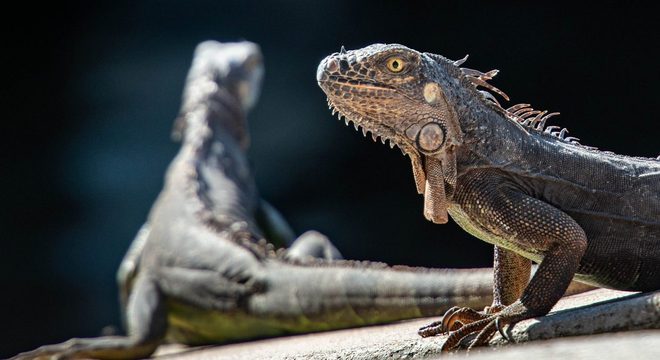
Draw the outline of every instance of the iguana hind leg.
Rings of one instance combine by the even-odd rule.
[[[138,359],[146,357],[153,353],[163,338],[166,328],[166,315],[161,294],[156,284],[150,279],[144,276],[138,276],[128,302],[127,310],[129,330],[129,336],[110,336],[95,338],[74,338],[62,343],[44,346],[18,355],[11,360],[42,359],[77,359],[84,358],[107,359]]]

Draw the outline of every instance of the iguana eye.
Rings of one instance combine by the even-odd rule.
[[[403,71],[406,66],[406,62],[402,59],[400,57],[394,56],[395,57],[390,57],[386,62],[386,66],[389,71],[393,73],[398,73],[402,71]]]

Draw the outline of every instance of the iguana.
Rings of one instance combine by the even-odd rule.
[[[253,177],[245,155],[249,143],[246,114],[257,99],[263,68],[261,54],[257,45],[249,42],[229,43],[206,42],[198,45],[185,87],[181,112],[175,124],[175,133],[182,141],[181,149],[169,167],[163,189],[122,263],[118,273],[121,301],[128,335],[70,340],[60,344],[49,345],[15,356],[21,359],[42,357],[126,359],[147,357],[164,341],[194,345],[223,343],[249,339],[366,325],[435,314],[461,302],[483,307],[490,302],[492,281],[489,270],[437,270],[389,267],[382,264],[331,260],[341,258],[339,253],[321,234],[309,232],[302,236],[285,252],[276,252],[264,234],[270,233],[269,240],[279,237],[288,242],[291,232],[269,206],[259,200]],[[322,258],[310,261],[309,256]]]
[[[565,136],[568,130],[546,125],[546,120],[557,113],[535,110],[526,103],[504,109],[491,93],[508,96],[488,82],[498,71],[483,72],[460,67],[467,57],[455,62],[436,54],[419,52],[398,44],[375,44],[358,50],[335,52],[321,61],[316,74],[318,83],[327,96],[329,107],[363,132],[399,148],[410,157],[417,190],[424,198],[423,214],[430,221],[441,224],[448,222],[448,215],[467,232],[495,246],[493,303],[482,312],[458,306],[447,311],[442,320],[419,330],[422,337],[449,331],[443,350],[453,349],[469,334],[477,336],[464,339],[471,346],[484,345],[501,326],[548,313],[562,295],[573,278],[592,285],[624,290],[649,291],[660,289],[660,160],[619,155],[579,144],[578,139]],[[541,264],[530,281],[531,261]]]

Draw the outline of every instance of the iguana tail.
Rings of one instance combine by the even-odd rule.
[[[307,332],[367,325],[441,314],[451,307],[458,305],[478,308],[490,305],[492,301],[492,269],[431,269],[374,265],[365,266],[359,263],[348,262],[355,265],[295,266],[281,263],[265,264],[268,269],[266,282],[268,290],[250,297],[248,307],[250,314],[273,318],[277,318],[282,328],[294,332]]]

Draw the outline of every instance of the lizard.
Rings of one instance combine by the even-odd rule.
[[[223,43],[209,41],[198,45],[186,82],[180,114],[175,122],[174,134],[183,144],[168,169],[163,189],[119,267],[118,280],[123,321],[128,335],[91,338],[77,338],[18,354],[14,359],[57,358],[135,359],[150,356],[163,341],[190,345],[217,344],[282,335],[368,325],[439,314],[450,307],[462,303],[483,307],[491,301],[492,280],[488,269],[426,269],[388,266],[384,264],[341,260],[341,254],[324,236],[314,232],[303,233],[286,251],[275,250],[275,238],[288,245],[293,233],[274,209],[260,200],[246,154],[249,138],[246,116],[257,100],[263,71],[262,55],[257,45],[251,42]]]
[[[399,149],[410,158],[417,192],[423,195],[423,216],[435,224],[448,223],[449,216],[468,233],[494,246],[493,302],[481,312],[467,307],[454,307],[446,311],[442,319],[420,329],[419,334],[423,337],[449,333],[442,349],[448,351],[466,344],[469,348],[485,345],[497,330],[522,320],[547,314],[557,302],[572,279],[594,286],[633,291],[652,291],[660,288],[660,159],[626,156],[582,145],[577,138],[569,137],[565,128],[545,125],[548,118],[558,114],[533,109],[529,104],[518,104],[505,109],[493,95],[498,94],[508,101],[508,96],[489,82],[499,70],[483,72],[461,66],[468,58],[453,61],[434,53],[420,52],[398,44],[375,44],[349,52],[344,48],[322,59],[315,75],[332,111],[363,133]],[[535,275],[529,275],[532,262],[539,264]]]

